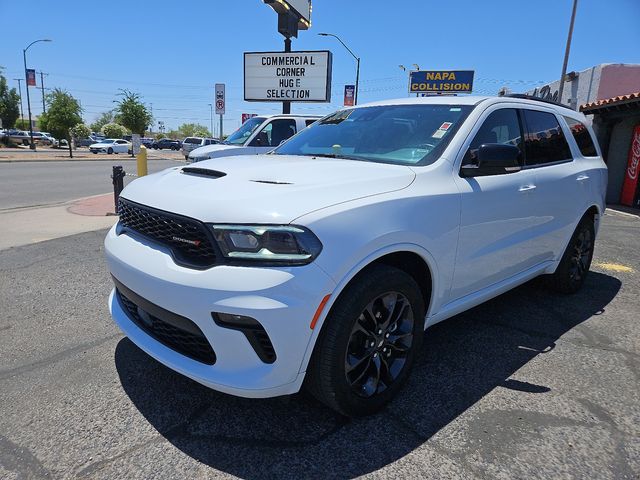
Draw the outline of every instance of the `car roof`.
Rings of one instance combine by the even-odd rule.
[[[458,96],[442,96],[412,97],[386,100],[359,105],[351,108],[356,108],[376,106],[405,105],[477,105],[482,103],[488,106],[493,104],[508,103],[518,103],[531,106],[552,108],[563,114],[569,114],[578,118],[582,117],[580,113],[568,107],[542,100],[505,96],[476,96],[472,95]]]
[[[275,117],[290,118],[308,118],[319,119],[323,117],[322,115],[313,115],[293,114],[260,114],[255,116],[261,118],[270,119]]]

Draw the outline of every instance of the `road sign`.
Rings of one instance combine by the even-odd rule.
[[[225,115],[225,84],[215,84],[215,113],[219,115]]]
[[[296,52],[244,52],[244,101],[301,102],[329,102],[331,97],[331,74],[332,56],[330,51],[300,51]]]
[[[139,134],[132,134],[131,142],[132,144],[132,148],[133,154],[137,155],[140,151],[141,141],[141,135]]]
[[[474,71],[443,70],[443,71],[410,71],[409,93],[435,93],[439,92],[452,93],[472,93]]]

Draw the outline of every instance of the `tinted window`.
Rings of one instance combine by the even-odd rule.
[[[586,126],[582,123],[574,119],[568,117],[564,117],[578,146],[580,151],[583,156],[598,156],[597,151],[591,136]]]
[[[312,124],[318,120],[316,119],[308,119],[306,120],[305,121],[305,126],[308,126]]]
[[[202,140],[201,138],[193,137],[186,137],[183,143],[192,144],[201,144]]]
[[[537,165],[568,160],[572,158],[569,147],[563,132],[555,115],[545,112],[530,110],[523,110],[526,128],[525,141],[526,165]]]
[[[292,119],[278,119],[280,120],[275,120],[267,124],[258,134],[251,143],[252,146],[272,146],[274,147],[280,145],[281,142],[293,136],[296,132],[296,122]]]
[[[493,112],[487,117],[473,139],[467,151],[463,160],[463,165],[469,164],[473,164],[477,165],[477,152],[480,146],[484,144],[505,144],[517,146],[522,152],[522,138],[520,126],[516,109],[501,109]]]
[[[276,154],[314,156],[397,164],[426,165],[438,159],[473,107],[461,105],[402,104],[400,105],[382,105],[341,110],[319,120],[303,130],[275,151]]]

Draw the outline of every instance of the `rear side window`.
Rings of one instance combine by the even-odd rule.
[[[316,122],[318,120],[316,119],[308,119],[306,120],[305,121],[305,126],[307,126],[307,127],[312,124]]]
[[[186,137],[183,143],[192,144],[201,144],[202,140],[201,138],[193,137]]]
[[[563,132],[555,115],[551,113],[524,109],[523,112],[526,126],[525,143],[526,165],[540,165],[572,159],[569,147]]]
[[[569,117],[564,117],[564,118],[568,125],[577,144],[582,155],[586,157],[591,156],[598,156],[595,145],[587,127],[579,121]]]
[[[486,144],[504,144],[516,146],[522,151],[522,139],[520,125],[516,109],[500,109],[489,114],[476,134],[471,143],[467,151],[463,160],[463,165],[473,164],[478,165],[477,152],[481,145]]]

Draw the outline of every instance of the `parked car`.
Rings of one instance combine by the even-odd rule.
[[[210,138],[196,137],[186,137],[182,142],[181,149],[182,153],[187,161],[189,157],[189,153],[193,150],[202,146],[209,145],[214,145],[219,143],[219,140]]]
[[[131,147],[131,143],[123,139],[106,139],[99,142],[93,144],[89,146],[90,151],[95,154],[100,153],[105,153],[109,154],[116,153],[127,153]]]
[[[163,139],[156,140],[151,144],[151,148],[156,149],[161,149],[179,150],[181,147],[181,143],[180,141],[167,138],[161,138]]]
[[[145,137],[141,139],[141,144],[145,146],[147,148],[151,148],[153,143],[155,142],[155,139],[151,138],[147,138]]]
[[[243,125],[220,144],[201,147],[192,151],[186,160],[190,163],[226,156],[265,153],[273,149],[298,132],[318,120],[321,116],[275,115],[269,116],[256,116],[246,121]]]
[[[105,241],[107,263],[116,284],[109,301],[113,319],[133,342],[161,363],[215,390],[246,397],[268,397],[295,393],[303,386],[320,400],[342,414],[357,416],[378,411],[398,393],[417,357],[425,329],[543,274],[549,286],[562,293],[577,292],[589,272],[596,235],[605,206],[607,170],[591,128],[582,114],[556,104],[523,98],[466,97],[403,98],[343,109],[312,124],[269,154],[217,159],[157,173],[132,181],[119,196],[119,223],[110,230]],[[504,360],[483,358],[483,362]]]
[[[24,131],[15,129],[10,129],[6,131],[5,136],[9,138],[9,140],[17,144],[26,146],[30,145],[30,134],[28,131]]]

